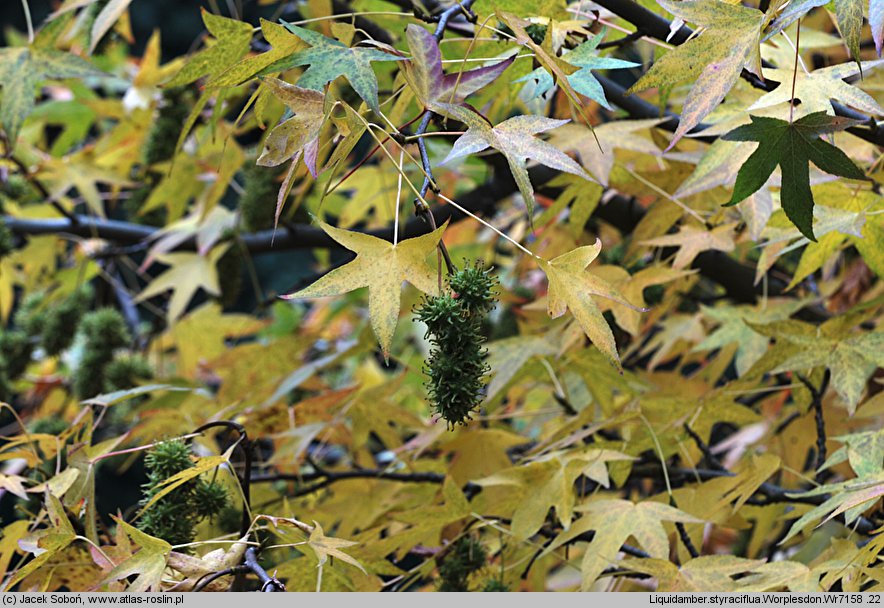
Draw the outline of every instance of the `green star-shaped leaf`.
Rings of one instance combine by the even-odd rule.
[[[299,66],[309,65],[296,83],[303,88],[321,90],[328,83],[342,75],[346,78],[357,93],[375,113],[379,114],[378,87],[377,79],[371,66],[371,61],[391,61],[404,59],[379,50],[361,47],[351,48],[338,41],[298,26],[283,22],[288,30],[309,44],[311,48],[297,52],[268,66],[259,75],[275,73]]]
[[[751,123],[737,128],[724,135],[723,139],[731,141],[758,141],[759,146],[743,165],[738,173],[731,199],[726,205],[733,205],[743,200],[761,188],[778,164],[782,171],[781,204],[787,216],[804,235],[812,241],[816,241],[812,227],[814,201],[809,182],[809,162],[828,173],[854,179],[865,179],[865,174],[840,149],[820,139],[820,135],[833,132],[851,125],[855,121],[829,116],[824,112],[814,112],[792,123],[774,118],[751,116]]]
[[[0,48],[0,84],[3,90],[2,102],[0,102],[0,122],[5,132],[10,149],[14,148],[19,132],[24,121],[33,110],[37,93],[37,85],[46,80],[51,80],[106,75],[85,60],[75,55],[36,45],[24,47]]]

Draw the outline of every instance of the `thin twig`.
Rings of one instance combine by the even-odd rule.
[[[21,172],[23,176],[31,185],[35,187],[43,198],[55,209],[72,223],[77,225],[78,221],[77,216],[73,214],[66,209],[56,200],[51,195],[47,188],[33,175],[25,164],[18,158],[11,154],[7,157]],[[9,148],[9,142],[7,142],[7,148]]]
[[[257,561],[257,549],[253,547],[246,548],[244,566],[256,575],[262,584],[261,592],[286,592],[286,587],[282,582],[274,576],[270,576]]]
[[[829,370],[827,369],[820,384],[819,388],[815,387],[808,378],[801,374],[796,374],[797,378],[806,386],[811,393],[812,400],[811,404],[814,410],[817,435],[816,450],[815,481],[821,482],[824,475],[822,469],[827,457],[826,438],[827,437],[823,412],[823,398],[828,386],[830,378]]]

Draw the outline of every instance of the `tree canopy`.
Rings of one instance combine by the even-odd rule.
[[[168,56],[158,30],[146,41],[132,35],[138,0],[58,0],[45,20],[11,29],[0,52],[0,567],[3,590],[252,591],[880,591],[884,586],[884,332],[883,61],[884,3],[864,0],[302,0],[193,4],[203,23],[187,54]]]

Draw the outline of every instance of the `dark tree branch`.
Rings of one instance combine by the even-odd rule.
[[[444,474],[429,472],[404,473],[387,471],[382,469],[356,469],[340,471],[332,471],[321,468],[310,472],[299,474],[279,474],[275,473],[254,475],[252,479],[253,483],[280,481],[293,481],[301,483],[315,481],[313,484],[299,488],[289,496],[296,497],[308,495],[325,488],[339,481],[350,479],[363,479],[368,478],[409,483],[425,483],[442,484],[446,478]],[[479,485],[469,482],[462,489],[468,496],[477,494],[482,489]]]
[[[253,546],[246,548],[244,566],[256,575],[262,584],[261,592],[285,592],[286,588],[284,584],[275,577],[269,575],[257,561],[257,549]]]
[[[718,471],[726,471],[726,469],[711,451],[708,445],[704,442],[700,436],[693,431],[686,422],[683,427],[687,433],[699,448],[709,466]]]
[[[157,228],[108,219],[77,216],[78,224],[62,219],[34,219],[3,216],[11,232],[21,235],[64,234],[105,239],[126,247],[142,244],[157,234]],[[701,275],[722,287],[729,299],[741,303],[754,303],[762,291],[762,285],[755,285],[755,268],[741,263],[723,252],[707,251],[699,254],[692,265]],[[305,225],[292,225],[274,235],[274,231],[268,230],[241,235],[242,242],[251,255],[274,251],[316,248],[340,248],[340,245],[319,228]],[[497,202],[518,190],[509,171],[495,171],[492,180],[457,197],[459,205],[478,215],[486,215],[494,210]],[[592,216],[613,226],[625,234],[630,233],[644,216],[646,210],[629,197],[617,194],[606,198],[606,202],[597,208]],[[538,192],[554,198],[560,190],[542,186],[558,174],[555,170],[540,165],[529,170],[530,179]],[[453,223],[468,217],[449,205],[435,205],[430,209],[439,225],[448,219]],[[418,216],[405,223],[402,238],[409,238],[427,233],[429,225]],[[786,294],[787,282],[770,275],[767,283],[768,295],[775,296]],[[828,314],[818,307],[807,307],[806,319],[817,322],[828,318]],[[367,234],[388,240],[392,240],[392,226],[369,231]],[[182,251],[196,251],[196,243],[193,237],[181,243],[175,250]],[[492,164],[501,155],[489,155],[486,159]]]
[[[32,174],[27,166],[18,158],[10,153],[7,157],[19,170],[24,177],[40,194],[44,199],[50,203],[52,207],[68,220],[73,223],[77,223],[77,218],[70,212],[61,205],[58,201],[53,198],[47,188]]]
[[[194,430],[192,434],[199,434],[211,428],[223,428],[234,431],[240,436],[239,446],[243,457],[243,471],[239,479],[243,495],[243,505],[240,529],[239,533],[241,538],[247,534],[251,526],[251,505],[252,459],[253,446],[244,426],[236,422],[227,420],[207,422]]]
[[[811,393],[812,400],[811,402],[814,412],[817,435],[816,451],[815,480],[818,482],[822,482],[824,475],[822,468],[827,458],[826,437],[827,437],[823,410],[823,398],[828,386],[830,378],[829,370],[827,369],[818,388],[813,385],[808,378],[801,374],[796,374],[796,376],[808,389]]]

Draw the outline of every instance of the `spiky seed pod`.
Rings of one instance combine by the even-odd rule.
[[[193,488],[193,498],[192,502],[195,514],[201,518],[212,518],[221,513],[228,505],[229,501],[229,497],[225,488],[218,483],[199,480]]]
[[[279,185],[276,180],[280,174],[279,169],[257,165],[254,159],[248,159],[242,168],[243,180],[243,192],[239,204],[242,226],[245,231],[253,232],[273,227],[275,208],[274,202]]]
[[[84,315],[78,329],[84,338],[83,353],[73,379],[74,392],[82,399],[91,398],[105,390],[105,369],[114,361],[114,351],[125,346],[131,341],[131,336],[122,315],[114,309],[105,308]]]
[[[33,351],[33,345],[29,337],[25,332],[18,330],[13,330],[9,331],[0,331],[0,368],[2,368],[9,379],[15,379],[23,374],[31,360],[31,356]]]
[[[428,377],[427,388],[430,400],[436,412],[452,427],[457,424],[466,424],[475,408],[481,403],[488,367],[485,362],[487,350],[482,347],[485,337],[482,332],[482,321],[494,305],[496,296],[494,288],[498,281],[480,264],[455,272],[450,278],[449,291],[439,296],[425,298],[416,312],[417,319],[427,324],[426,337],[430,340],[431,350],[425,364],[424,371]]]
[[[195,527],[201,519],[218,515],[229,505],[227,491],[219,484],[201,479],[194,479],[183,484],[159,500],[143,513],[138,525],[142,531],[176,545],[192,542],[195,536]],[[143,485],[143,497],[140,504],[145,507],[157,493],[161,491],[165,480],[193,466],[190,449],[182,439],[157,443],[144,458],[149,482]]]
[[[162,100],[153,126],[148,134],[144,149],[144,157],[146,165],[151,165],[171,159],[174,155],[180,132],[190,111],[189,92],[183,87],[164,89]]]
[[[48,311],[43,308],[43,303],[45,299],[45,295],[41,292],[33,292],[25,297],[15,314],[13,318],[15,325],[29,336],[36,337],[41,335],[47,317]]]
[[[194,465],[190,449],[183,440],[171,440],[158,443],[148,451],[145,457],[145,465],[148,477],[148,485],[153,486],[160,484],[170,477]]]
[[[504,583],[498,579],[494,578],[488,580],[481,591],[486,592],[509,592],[510,590],[508,586]]]
[[[71,294],[52,308],[47,311],[42,325],[41,338],[41,343],[48,356],[54,356],[59,354],[70,346],[75,336],[78,323],[90,305],[93,295],[91,287],[83,286]]]
[[[219,299],[223,308],[230,308],[235,304],[242,291],[244,258],[242,249],[237,242],[234,242],[221,257],[217,262],[216,269],[219,280],[220,295]]]
[[[131,337],[129,330],[123,317],[117,310],[110,308],[103,308],[84,315],[79,326],[79,330],[83,335],[86,341],[86,349],[96,352],[109,353],[130,343]]]
[[[468,591],[468,580],[471,574],[481,569],[486,565],[487,553],[483,545],[477,540],[471,537],[462,537],[455,542],[439,567],[439,574],[440,578],[439,591],[448,592],[463,592]]]
[[[153,378],[153,369],[149,362],[141,356],[121,356],[109,363],[104,369],[104,390],[110,392],[128,389],[136,386],[139,380],[148,380]]]
[[[14,236],[8,227],[5,221],[0,220],[0,258],[7,256],[15,250],[15,245]]]

